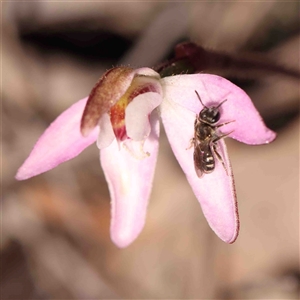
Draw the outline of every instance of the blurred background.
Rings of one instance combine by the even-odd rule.
[[[241,86],[250,95],[268,126],[277,131],[279,137],[273,144],[262,146],[249,146],[226,139],[233,167],[239,204],[241,227],[240,236],[234,244],[228,245],[217,238],[206,223],[201,209],[172,153],[162,128],[160,149],[146,225],[138,239],[126,249],[119,250],[111,241],[109,235],[110,209],[108,189],[99,162],[99,153],[96,145],[92,145],[76,158],[49,172],[23,182],[17,182],[14,178],[16,172],[30,152],[37,139],[54,119],[74,102],[88,95],[95,83],[105,70],[117,65],[153,66],[171,57],[175,44],[189,39],[205,47],[221,51],[256,54],[288,67],[299,70],[299,2],[151,2],[147,1],[121,2],[30,2],[2,2],[2,166],[1,299],[256,299],[298,299],[300,282],[299,263],[299,81],[293,78],[275,74],[239,79],[232,74],[230,79]]]

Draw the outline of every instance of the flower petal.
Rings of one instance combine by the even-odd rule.
[[[229,136],[244,143],[253,145],[269,143],[275,139],[276,134],[266,127],[264,123],[248,95],[241,89],[226,79],[216,75],[204,74],[197,74],[193,75],[182,75],[167,77],[161,80],[165,94],[167,98],[197,114],[198,114],[203,107],[200,102],[195,92],[195,89],[199,94],[203,103],[208,106],[212,105],[216,105],[227,99],[220,107],[221,117],[219,124],[230,121],[235,121],[223,127],[221,131],[225,133],[233,131]]]
[[[111,237],[114,243],[119,247],[126,247],[136,238],[141,231],[145,222],[147,205],[151,190],[158,149],[159,124],[157,115],[155,112],[151,114],[151,132],[147,140],[145,141],[144,148],[150,155],[143,159],[138,159],[127,149],[122,146],[120,150],[116,140],[108,147],[100,151],[101,164],[104,171],[109,188],[111,197],[112,208]]]
[[[141,141],[148,137],[151,129],[151,126],[149,120],[149,116],[154,109],[162,103],[162,98],[161,94],[154,92],[150,92],[141,94],[134,98],[129,104],[126,109],[125,120],[127,136],[136,141]]]
[[[80,130],[80,123],[82,114],[87,101],[87,97],[77,102],[61,114],[46,130],[37,142],[29,156],[17,172],[16,179],[20,180],[24,180],[47,171],[55,167],[61,163],[71,159],[75,157],[96,140],[99,131],[98,127],[94,129],[92,133],[87,138],[82,137]]]
[[[174,153],[178,161],[186,175],[189,182],[202,208],[204,214],[210,226],[221,239],[228,243],[234,242],[237,237],[239,229],[238,213],[232,174],[226,148],[224,141],[220,140],[218,143],[219,148],[218,151],[226,165],[228,174],[226,172],[221,162],[216,159],[216,166],[212,173],[208,174],[204,174],[200,179],[195,172],[193,156],[194,149],[191,145],[191,140],[194,135],[194,123],[196,115],[192,112],[173,102],[169,101],[164,101],[161,106],[161,117],[168,138]]]

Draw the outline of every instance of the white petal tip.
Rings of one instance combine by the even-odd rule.
[[[225,242],[229,244],[233,244],[236,240],[238,236],[238,233],[230,239],[226,241]]]
[[[25,180],[33,176],[28,175],[28,174],[21,166],[17,172],[16,176],[15,174],[15,179],[19,181]]]
[[[126,234],[120,234],[118,235],[112,235],[111,238],[113,242],[117,247],[121,248],[125,248],[127,247],[133,242],[135,238],[133,238],[130,236]]]
[[[235,230],[233,234],[229,234],[229,232],[222,232],[217,233],[216,231],[217,236],[224,242],[228,244],[233,244],[236,240],[238,238],[239,232],[239,226],[240,228],[239,222],[238,222],[235,229],[232,230]]]
[[[276,139],[277,135],[276,133],[271,130],[269,130],[269,134],[267,140],[266,139],[266,144],[270,143]]]
[[[133,243],[140,233],[143,227],[144,226],[139,226],[136,224],[137,225],[130,228],[130,226],[126,228],[124,225],[117,228],[111,228],[111,238],[113,242],[117,247],[122,248],[128,247],[131,243]]]
[[[21,176],[18,172],[15,177],[16,180],[20,181],[24,180],[23,176]]]

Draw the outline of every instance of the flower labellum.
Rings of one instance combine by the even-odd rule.
[[[238,234],[239,224],[236,198],[234,188],[232,171],[223,137],[227,136],[248,144],[263,144],[271,142],[277,135],[266,127],[247,94],[226,79],[218,76],[205,74],[181,75],[160,78],[159,74],[149,68],[133,69],[126,67],[117,67],[106,72],[93,89],[89,97],[78,101],[59,116],[46,130],[37,142],[29,156],[17,172],[16,179],[23,180],[35,176],[51,169],[63,162],[75,157],[88,146],[97,140],[97,145],[100,150],[100,160],[108,185],[111,197],[111,238],[118,247],[125,247],[134,241],[141,231],[145,223],[147,206],[151,191],[158,149],[159,131],[159,114],[163,124],[172,149],[190,184],[210,226],[221,239],[228,243],[233,243]],[[200,118],[201,131],[210,128],[211,132],[199,140],[195,133],[195,119],[201,117],[201,110],[218,106],[219,117],[211,124]],[[208,158],[214,160],[213,172],[206,172],[200,179],[195,171],[194,150],[190,146],[192,140],[195,148],[199,144],[198,156],[203,158],[205,153],[209,153]],[[200,102],[195,91],[201,96]],[[217,188],[214,182],[218,182]]]

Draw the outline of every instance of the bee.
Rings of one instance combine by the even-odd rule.
[[[217,125],[216,124],[220,119],[220,114],[219,107],[228,100],[226,99],[216,106],[207,107],[203,103],[197,91],[195,91],[200,101],[204,108],[200,112],[196,117],[194,124],[194,138],[192,139],[192,143],[194,146],[194,165],[197,176],[200,177],[204,174],[202,173],[208,174],[212,172],[215,168],[215,156],[221,162],[227,174],[228,174],[227,169],[223,160],[217,149],[217,142],[223,138],[229,135],[231,132],[224,134],[219,135],[218,131],[217,129],[229,123],[234,122],[231,121]]]

